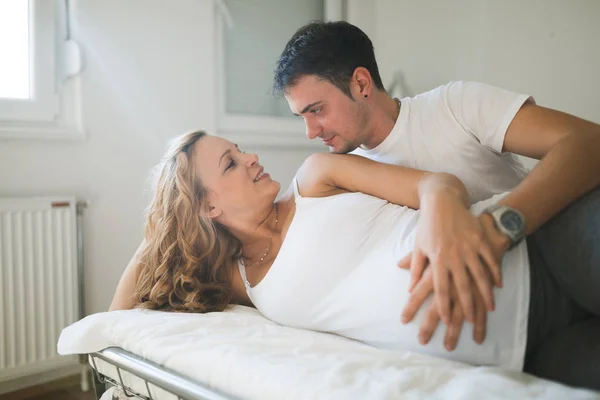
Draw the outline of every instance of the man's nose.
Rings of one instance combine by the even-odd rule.
[[[322,128],[319,124],[306,122],[305,124],[306,126],[306,134],[307,138],[311,140],[314,139],[319,136],[322,132]]]

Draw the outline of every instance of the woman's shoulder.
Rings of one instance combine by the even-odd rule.
[[[294,185],[297,184],[297,189],[302,197],[326,197],[345,192],[347,191],[336,186],[334,180],[334,172],[340,167],[339,162],[345,160],[349,157],[357,157],[359,156],[324,153],[314,153],[307,157],[296,173],[294,180],[290,186],[290,192],[293,196]]]

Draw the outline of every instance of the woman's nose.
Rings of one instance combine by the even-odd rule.
[[[254,166],[257,162],[258,164],[258,157],[256,154],[252,153],[248,153],[247,156],[247,164],[249,167]]]

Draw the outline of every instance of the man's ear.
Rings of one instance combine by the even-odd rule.
[[[222,214],[222,209],[219,208],[211,205],[209,207],[209,217],[212,219],[214,219],[218,217]]]
[[[368,99],[371,95],[373,87],[373,83],[371,75],[367,68],[361,67],[357,67],[354,71],[352,78],[352,80],[355,84],[355,90],[359,93],[354,93],[359,97],[364,99]]]

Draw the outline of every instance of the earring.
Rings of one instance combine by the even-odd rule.
[[[364,99],[367,99],[369,97],[367,96],[369,95],[365,94],[363,95]]]

